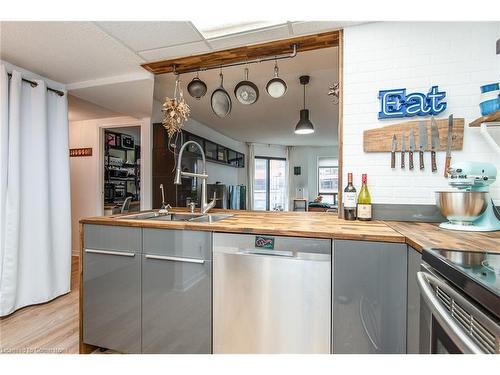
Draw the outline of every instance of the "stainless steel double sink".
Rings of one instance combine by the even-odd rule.
[[[145,212],[147,213],[134,214],[122,216],[117,219],[120,220],[143,220],[166,221],[178,221],[193,222],[212,223],[229,218],[235,215],[231,214],[218,214],[184,213],[176,213],[160,214],[157,212]]]

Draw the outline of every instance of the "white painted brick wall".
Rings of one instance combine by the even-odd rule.
[[[403,23],[391,22],[387,23],[375,23],[345,28],[344,38],[344,131],[343,148],[344,182],[349,171],[354,173],[355,185],[359,188],[362,173],[367,173],[373,203],[422,204],[434,204],[434,191],[448,186],[443,174],[445,152],[438,152],[437,157],[438,172],[432,173],[430,167],[430,152],[425,153],[426,170],[418,170],[418,153],[414,155],[416,168],[412,171],[390,168],[390,153],[363,153],[363,130],[376,128],[406,120],[377,120],[379,110],[378,91],[384,89],[407,88],[409,92],[427,92],[432,85],[438,85],[440,90],[447,92],[448,109],[438,117],[446,119],[451,112],[456,117],[464,117],[466,124],[480,116],[479,103],[479,86],[500,80],[500,57],[495,54],[495,42],[500,36],[500,22],[486,23],[425,23],[409,22]],[[452,152],[453,161],[469,160],[494,162],[500,172],[500,158],[481,137],[477,128],[465,127],[463,151]],[[496,203],[500,204],[500,176],[492,188],[492,196]],[[500,131],[495,129],[495,136],[500,143]],[[396,160],[399,167],[399,153]]]

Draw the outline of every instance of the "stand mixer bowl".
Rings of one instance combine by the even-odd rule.
[[[436,203],[442,215],[448,219],[452,224],[465,225],[470,225],[484,213],[488,205],[489,196],[488,192],[470,191],[439,191],[435,193],[436,199]]]

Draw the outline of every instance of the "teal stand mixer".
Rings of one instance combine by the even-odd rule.
[[[436,203],[441,212],[441,214],[450,221],[440,224],[440,228],[463,231],[493,231],[500,230],[500,212],[497,210],[489,193],[489,185],[493,184],[496,180],[497,170],[493,164],[485,162],[457,162],[448,169],[448,183],[453,189],[436,192]]]

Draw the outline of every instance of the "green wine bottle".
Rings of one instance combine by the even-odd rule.
[[[357,219],[367,221],[372,219],[372,209],[371,198],[370,194],[368,190],[367,181],[367,174],[362,174],[362,186],[359,193],[357,203]]]

